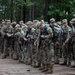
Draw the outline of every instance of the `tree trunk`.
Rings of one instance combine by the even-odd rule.
[[[34,5],[33,4],[31,10],[32,22],[34,19]]]
[[[23,20],[25,23],[26,17],[26,6],[24,4],[23,9]],[[25,2],[27,1],[25,0],[24,0]]]
[[[32,21],[34,20],[34,5],[31,5],[29,8],[29,20]],[[33,2],[33,0],[29,0],[32,2]]]
[[[21,6],[21,20],[23,20],[23,6]]]
[[[12,23],[13,17],[13,0],[11,0],[11,4],[10,2],[11,6],[11,10],[10,8],[11,12],[11,16],[10,19]]]
[[[47,1],[45,0],[45,21],[48,21],[48,13],[49,5],[48,0]]]
[[[29,21],[31,21],[32,20],[31,15],[31,5],[29,8]]]

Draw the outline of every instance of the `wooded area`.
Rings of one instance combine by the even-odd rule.
[[[57,21],[62,20],[60,19],[66,18],[71,19],[73,15],[75,12],[75,0],[0,0],[0,21],[1,23],[2,19],[11,19],[11,21],[16,20],[16,21],[23,20],[24,20],[24,22],[28,20],[32,20],[37,19],[39,20],[44,19],[45,21],[49,21],[49,19],[53,17],[56,18]]]

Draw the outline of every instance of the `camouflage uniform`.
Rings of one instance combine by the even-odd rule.
[[[52,27],[53,33],[53,40],[54,48],[54,52],[55,64],[59,64],[60,52],[60,51],[61,47],[60,49],[61,43],[61,41],[62,37],[61,39],[62,33],[62,29],[59,25],[58,26],[56,22],[55,25],[54,23]]]
[[[64,60],[64,64],[63,62],[62,65],[69,65],[67,66],[71,65],[71,51],[70,44],[71,36],[71,32],[72,32],[70,27],[66,24],[66,27],[64,23],[67,23],[67,20],[65,19],[62,21],[63,25],[62,29],[63,31],[63,37],[62,35],[63,39],[63,44],[62,48]]]
[[[11,56],[11,52],[13,47],[12,46],[12,42],[13,30],[12,26],[4,26],[3,28],[2,26],[1,33],[3,37],[4,35],[4,48],[3,52],[4,52],[3,58],[5,58],[9,53]]]
[[[51,28],[49,27],[44,26],[44,28],[40,30],[40,45],[39,43],[40,47],[40,52],[41,56],[40,54],[40,60],[43,66],[45,72],[46,70],[47,72],[48,73],[52,73],[53,72],[52,68],[53,70],[54,58],[54,51],[51,40],[53,36],[53,33]]]
[[[21,29],[22,27],[21,33],[22,45],[22,61],[25,62],[26,52],[27,49],[26,44],[24,40],[24,38],[26,35],[27,30],[27,26],[25,25],[26,24],[22,25]]]
[[[71,47],[72,45],[72,57],[74,61],[75,62],[75,19],[74,17],[71,21],[72,32],[72,36],[71,37],[72,41],[70,42],[72,42]],[[74,62],[74,65],[70,67],[72,67],[75,68],[75,64]]]
[[[12,57],[15,61],[16,60],[18,59],[18,55],[17,50],[18,52],[18,40],[16,39],[18,39],[17,35],[14,35],[17,33],[16,24],[18,23],[14,22],[12,23],[13,31],[13,46]]]
[[[34,51],[32,58],[32,63],[33,61],[32,66],[37,67],[39,67],[39,61],[38,63],[39,55],[39,46],[38,48],[39,44],[39,40],[40,30],[39,25],[40,27],[40,22],[38,22],[35,24],[35,28],[34,39],[34,49],[33,47]]]
[[[3,49],[4,45],[3,46],[4,42],[4,39],[2,35],[1,34],[1,30],[4,25],[5,25],[5,21],[4,20],[0,26],[0,44],[1,42],[0,49],[0,53],[2,54],[3,53]]]
[[[32,64],[32,57],[34,52],[33,48],[34,42],[34,36],[35,30],[36,29],[32,28],[33,23],[30,21],[28,21],[27,24],[29,28],[27,30],[25,38],[28,39],[26,41],[27,53],[26,58],[27,64]]]
[[[15,44],[16,44],[14,48],[17,50],[17,53],[19,57],[19,61],[22,62],[24,61],[24,53],[23,55],[24,51],[23,53],[24,47],[24,38],[25,34],[23,30],[22,29],[18,23],[15,27],[16,28],[15,39]]]

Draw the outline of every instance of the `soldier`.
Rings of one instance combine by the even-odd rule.
[[[71,37],[71,29],[68,25],[67,19],[63,19],[62,21],[63,27],[62,25],[63,34],[62,38],[63,36],[63,42],[62,49],[63,53],[64,61],[61,65],[65,65],[70,66],[71,64],[71,51],[70,47]]]
[[[72,41],[71,40],[72,44],[72,46],[71,44],[72,48],[72,54],[74,62],[75,62],[75,22],[75,18],[73,18],[70,22],[72,30],[72,37],[71,35]],[[70,67],[75,68],[75,63],[74,64],[74,65]]]
[[[62,30],[60,26],[56,23],[54,18],[53,18],[51,19],[50,20],[50,26],[52,27],[53,33],[53,38],[54,50],[55,60],[55,64],[59,64],[60,52],[60,46],[61,38]]]
[[[3,41],[4,43],[3,38],[1,34],[1,30],[4,25],[5,25],[5,22],[6,21],[2,20],[2,24],[0,26],[0,45],[1,43],[0,48],[0,54],[4,53],[3,52]]]
[[[24,39],[26,43],[27,49],[26,62],[26,64],[31,65],[32,64],[32,60],[33,50],[34,38],[35,29],[31,26],[34,24],[30,21],[28,21],[26,25],[27,25],[27,30],[26,35]]]
[[[25,62],[26,48],[24,38],[24,37],[26,34],[27,29],[27,25],[25,25],[23,21],[20,21],[19,23],[21,28],[22,28],[21,32],[22,36],[21,38],[22,46],[21,44],[22,50],[21,54],[22,52],[22,62]]]
[[[53,73],[53,69],[54,59],[54,52],[51,40],[53,36],[53,33],[51,28],[46,26],[45,25],[43,20],[41,21],[40,30],[40,42],[39,47],[40,45],[40,53],[41,51],[40,55],[41,54],[39,63],[40,61],[41,63],[41,68],[39,69],[42,69],[42,72],[46,72],[46,74],[51,73]]]
[[[6,58],[7,55],[11,53],[12,47],[12,39],[13,33],[13,29],[10,23],[10,20],[7,20],[6,25],[7,26],[3,26],[1,30],[2,37],[3,35],[4,37],[4,45],[3,54],[2,58]]]
[[[12,57],[15,61],[16,60],[18,59],[17,48],[17,42],[16,35],[15,35],[17,32],[16,27],[17,23],[14,21],[13,23],[12,21],[13,33],[13,46]]]
[[[20,30],[20,25],[18,23],[15,27],[15,31],[14,38],[15,36],[14,43],[14,50],[16,50],[18,58],[19,58],[19,61],[21,61],[21,55],[19,45],[20,34],[21,28]],[[13,55],[13,57],[14,57],[14,56]]]
[[[19,57],[19,62],[24,62],[24,47],[25,49],[24,45],[25,47],[24,42],[24,38],[25,34],[21,27],[19,27],[21,26],[17,24],[16,27],[17,33],[15,34],[16,36],[17,41],[16,42],[18,43],[17,46],[18,47],[17,50]]]
[[[33,28],[35,28],[34,39],[34,49],[33,47],[34,51],[33,55],[32,58],[33,56],[32,62],[33,60],[32,66],[35,67],[39,67],[40,66],[38,61],[39,55],[39,47],[38,49],[39,44],[39,40],[40,30],[39,25],[40,27],[40,22],[36,20],[35,19],[35,24],[33,21],[34,25],[33,23]]]

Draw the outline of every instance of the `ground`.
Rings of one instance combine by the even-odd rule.
[[[5,59],[0,59],[0,75],[47,75],[43,73],[37,68],[34,68],[29,65],[27,65],[20,63],[17,61],[13,60],[9,58]],[[57,65],[55,65],[54,68],[54,74],[51,75],[62,75],[62,74],[66,75],[66,73],[70,75],[73,75],[71,74],[75,75],[75,69],[73,69],[70,67],[63,66]],[[50,74],[49,73],[49,75],[50,75]]]

